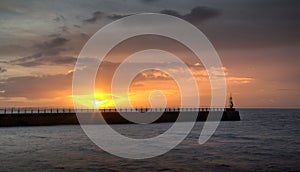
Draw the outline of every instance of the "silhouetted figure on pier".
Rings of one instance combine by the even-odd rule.
[[[234,107],[232,96],[230,95],[229,101],[230,105],[230,109],[233,109],[233,105]]]
[[[232,96],[230,93],[229,102],[229,110],[235,110]]]

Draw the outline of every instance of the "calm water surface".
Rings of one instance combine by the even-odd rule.
[[[203,145],[199,145],[197,141],[200,133],[203,126],[203,122],[198,122],[188,137],[182,143],[166,154],[154,158],[142,160],[131,160],[116,157],[105,152],[92,143],[79,126],[24,127],[0,128],[0,171],[155,171],[189,171],[193,170],[202,171],[300,171],[300,110],[256,109],[242,109],[240,112],[242,121],[228,122],[222,122],[219,126],[216,132],[208,142]],[[125,135],[137,138],[141,138],[153,136],[161,133],[170,127],[171,124],[165,124],[137,125],[114,125],[113,128]]]

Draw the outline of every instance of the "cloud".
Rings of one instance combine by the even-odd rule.
[[[72,25],[76,28],[81,28],[81,26],[77,24]]]
[[[106,17],[112,20],[116,20],[124,17],[126,17],[134,14],[121,15],[123,14],[110,14],[112,15],[107,15]]]
[[[158,70],[148,70],[141,73],[141,74],[137,76],[137,80],[170,80],[172,79],[171,76],[168,75],[168,74]]]
[[[187,14],[183,16],[186,20],[191,22],[194,23],[200,22],[204,20],[212,18],[217,16],[220,15],[220,11],[217,10],[213,8],[203,6],[199,6],[194,8],[193,8],[190,13]]]
[[[23,66],[36,66],[34,65],[27,65],[27,63],[31,64],[29,63],[35,64],[36,61],[42,58],[42,53],[39,52],[25,57],[23,57],[15,60],[11,60],[9,63],[15,64]]]
[[[0,68],[0,73],[3,73],[7,71],[7,70],[1,67]]]
[[[294,89],[285,88],[281,88],[279,89],[275,89],[278,91],[285,91],[283,92],[288,91],[297,91]]]
[[[84,22],[89,23],[95,23],[95,22],[103,17],[104,13],[100,11],[95,11],[97,12],[94,12],[92,17],[84,20]]]
[[[38,52],[36,52],[28,56],[23,57],[9,61],[8,63],[22,66],[29,67],[47,64],[53,64],[57,65],[66,64],[74,64],[76,60],[76,58],[71,56],[61,55],[61,52],[63,52],[67,50],[62,47],[69,41],[65,38],[61,37],[56,37],[49,41],[46,41],[42,43],[34,45],[34,49],[38,49]]]
[[[63,15],[59,15],[53,19],[55,22],[62,22],[60,21],[64,22],[66,20],[64,16]]]
[[[178,11],[170,9],[165,9],[159,12],[159,13],[164,14],[171,15],[188,21],[192,23],[197,24],[203,21],[217,16],[220,15],[220,11],[214,8],[203,6],[198,6],[193,8],[192,8],[189,13],[183,15],[178,12]],[[111,20],[115,20],[132,15],[134,14],[114,14],[106,15],[102,14]]]
[[[49,41],[44,42],[41,44],[37,44],[36,46],[37,48],[48,49],[55,48],[63,45],[67,43],[69,41],[65,38],[61,37],[57,37]]]
[[[38,77],[34,76],[12,77],[5,80],[1,80],[0,85],[0,90],[5,90],[3,91],[5,92],[1,93],[1,97],[23,97],[27,99],[34,99],[53,98],[68,94],[71,89],[72,79],[72,74],[74,73],[70,73],[66,75],[61,74],[57,75],[50,75]]]
[[[184,15],[182,15],[178,12],[175,10],[166,9],[161,11],[160,12],[160,13],[170,15],[181,18],[184,18]]]
[[[254,79],[249,77],[228,77],[226,78],[230,83],[237,84],[248,84],[254,81]]]
[[[132,15],[134,14],[120,14],[114,13],[110,14],[99,11],[97,11],[93,13],[91,18],[85,19],[84,18],[83,23],[88,23],[92,24],[96,22],[101,19],[106,18],[111,20],[115,20],[125,17]],[[77,25],[72,25],[75,27],[80,28],[83,26]]]
[[[21,59],[15,60],[12,62],[18,65],[26,67],[30,67],[42,65],[52,65],[50,64],[56,65],[69,64],[74,65],[77,59],[77,58],[70,56],[57,56],[53,57],[49,56],[41,56],[37,58],[33,58],[32,56],[28,56]]]
[[[198,6],[192,9],[191,9],[190,13],[189,13],[182,15],[178,12],[175,10],[166,9],[161,11],[159,13],[166,14],[181,18],[195,24],[197,24],[205,20],[213,18],[220,15],[220,11],[214,8],[203,6]]]

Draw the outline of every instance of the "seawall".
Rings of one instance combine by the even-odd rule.
[[[79,125],[79,119],[81,124],[99,124],[103,123],[114,124],[134,124],[134,122],[129,121],[117,112],[112,110],[110,111],[101,111],[101,113],[88,110],[75,113],[71,111],[61,112],[49,112],[45,111],[36,113],[32,111],[19,112],[15,113],[11,112],[3,114],[0,114],[0,127],[25,126],[39,126],[62,125]],[[179,114],[182,113],[183,118],[179,118],[181,122],[186,121],[191,121],[195,119],[195,114],[198,114],[195,121],[207,121],[205,120],[213,121],[217,120],[228,121],[240,121],[240,116],[238,110],[232,109],[227,108],[221,111],[211,111],[207,109],[202,111],[185,111],[174,109],[173,111],[155,112],[150,112],[145,114],[149,116],[156,115],[157,117],[149,123],[154,123],[175,122],[178,118]],[[134,112],[127,111],[122,113],[129,117],[139,117],[135,115],[140,115],[144,113],[142,110],[141,108],[141,114]]]

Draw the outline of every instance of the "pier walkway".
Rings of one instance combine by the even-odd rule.
[[[143,112],[141,113],[148,112],[201,112],[220,111],[224,111],[228,109],[229,108],[211,108],[207,107],[197,108],[189,108],[191,107],[183,108],[134,108],[136,109],[130,108],[124,108],[120,109],[110,108],[92,109],[88,109],[82,108],[83,109],[63,108],[32,108],[28,107],[24,108],[25,107],[18,108],[14,107],[12,108],[0,108],[0,114],[47,114],[51,113],[55,114],[74,113],[79,113],[106,112]]]

